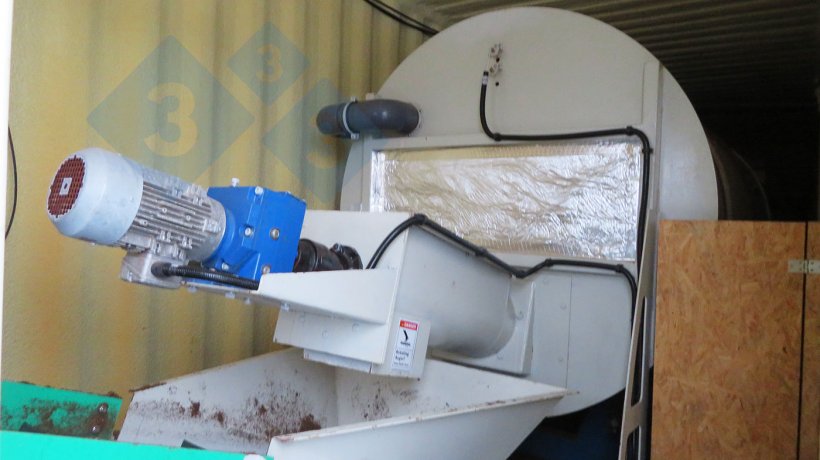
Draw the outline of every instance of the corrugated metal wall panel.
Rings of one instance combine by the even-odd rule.
[[[817,83],[820,49],[818,43],[820,4],[814,0],[498,0],[402,0],[402,6],[441,27],[495,9],[519,6],[546,6],[571,10],[597,18],[623,31],[641,43],[669,68],[698,107],[768,106],[773,107],[811,106],[815,104],[814,88]]]
[[[227,184],[233,176],[245,183],[292,191],[307,200],[311,208],[335,207],[338,174],[347,146],[320,136],[312,120],[320,106],[376,90],[400,61],[424,40],[421,34],[391,21],[360,0],[328,1],[191,0],[123,2],[84,0],[68,2],[33,0],[15,3],[11,123],[19,169],[19,204],[16,220],[7,241],[3,378],[98,392],[118,391],[271,350],[276,311],[202,294],[152,289],[118,281],[121,250],[92,246],[60,236],[47,219],[43,204],[53,172],[70,152],[89,146],[105,147],[150,164],[165,164],[172,173],[206,186]],[[163,152],[144,152],[141,138],[166,128],[171,114],[190,109],[194,115],[211,103],[221,119],[205,113],[190,126],[178,117],[176,128],[161,132],[169,147]],[[186,150],[188,143],[205,139],[201,147]]]

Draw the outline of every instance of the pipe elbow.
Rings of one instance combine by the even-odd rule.
[[[356,138],[362,134],[384,137],[409,134],[418,127],[420,120],[419,110],[411,104],[406,102],[388,99],[376,99],[365,101],[351,101],[346,103],[327,106],[320,110],[316,119],[316,123],[322,133],[328,135],[345,138]]]

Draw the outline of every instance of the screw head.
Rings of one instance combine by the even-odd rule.
[[[224,271],[228,271],[230,268],[230,267],[227,263],[223,262],[221,265],[221,269]]]
[[[97,412],[101,414],[107,414],[108,412],[109,407],[107,403],[101,403],[97,408]]]
[[[264,193],[264,189],[262,187],[258,186],[256,188],[255,186],[254,193],[257,195],[261,195]]]
[[[247,237],[248,237],[252,236],[254,232],[252,227],[246,227],[244,231],[244,235]]]
[[[267,274],[270,273],[271,269],[270,265],[263,265],[262,268],[262,272],[263,274]]]
[[[93,425],[92,427],[91,425],[90,432],[93,434],[97,434],[101,433],[102,429],[99,425]]]
[[[272,228],[270,231],[270,237],[274,240],[278,240],[280,236],[280,230],[277,228]]]
[[[232,178],[231,181],[231,185],[232,187],[236,187],[239,186],[240,182],[240,179],[238,178]]]

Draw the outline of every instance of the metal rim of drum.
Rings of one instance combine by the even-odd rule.
[[[79,192],[82,187],[85,173],[85,163],[83,159],[76,156],[67,159],[62,163],[55,176],[50,187],[47,206],[49,214],[53,217],[57,218],[67,213],[72,209],[78,198]]]

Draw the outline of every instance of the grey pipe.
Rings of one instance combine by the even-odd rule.
[[[375,99],[364,101],[355,101],[323,107],[318,114],[316,120],[317,126],[323,134],[346,138],[356,138],[361,134],[366,134],[378,136],[401,135],[409,134],[418,126],[420,118],[418,109],[411,104],[397,100],[383,99]]]

